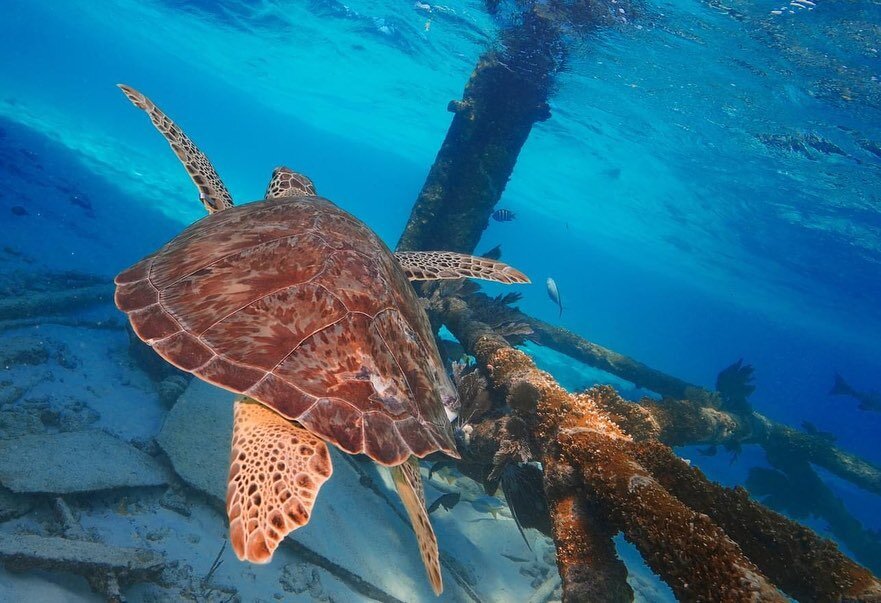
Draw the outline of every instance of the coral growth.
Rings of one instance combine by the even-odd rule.
[[[564,591],[564,600],[630,600],[619,567],[611,554],[610,534],[618,529],[636,545],[648,563],[683,601],[784,601],[777,588],[803,600],[881,600],[881,583],[867,570],[847,559],[833,544],[753,501],[741,490],[730,490],[709,482],[658,440],[665,434],[672,439],[684,437],[671,426],[683,417],[690,418],[692,432],[703,432],[707,438],[731,438],[750,431],[731,413],[691,402],[667,403],[636,405],[620,400],[611,388],[600,387],[575,396],[562,389],[549,374],[539,371],[527,355],[513,348],[487,325],[476,320],[464,300],[451,297],[431,307],[486,372],[491,395],[499,401],[519,397],[519,391],[530,391],[536,403],[507,407],[504,413],[473,424],[466,446],[467,472],[491,477],[507,459],[541,461]],[[742,394],[745,374],[742,365],[732,372]],[[590,590],[598,579],[605,585],[601,596]]]

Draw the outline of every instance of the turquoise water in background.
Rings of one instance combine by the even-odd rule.
[[[859,411],[852,399],[827,396],[836,370],[859,390],[881,390],[881,35],[881,4],[817,2],[816,7],[774,13],[779,1],[719,3],[678,0],[640,5],[617,27],[576,42],[551,100],[552,119],[535,126],[499,206],[518,213],[514,222],[489,224],[477,251],[501,244],[505,261],[528,273],[537,285],[523,289],[522,310],[686,380],[712,388],[718,371],[740,357],[756,367],[755,409],[796,427],[806,420],[836,435],[840,446],[880,464],[881,413]],[[238,2],[178,1],[36,2],[7,0],[0,9],[0,231],[2,244],[36,259],[29,269],[74,269],[112,277],[204,214],[192,185],[164,141],[114,87],[121,81],[141,90],[178,123],[210,157],[238,203],[261,198],[274,166],[285,164],[312,177],[320,193],[362,219],[393,247],[452,119],[445,105],[460,96],[478,56],[492,45],[503,18],[492,19],[479,1],[454,0],[429,12],[411,2]],[[881,528],[876,499],[835,483],[836,491],[870,527]],[[724,483],[741,482],[749,465],[720,457],[696,461]],[[815,135],[829,145],[788,151],[767,141],[781,135]],[[549,275],[557,281],[566,307],[562,319],[541,285]],[[26,217],[10,213],[13,205],[28,208]],[[71,201],[86,197],[91,210]]]

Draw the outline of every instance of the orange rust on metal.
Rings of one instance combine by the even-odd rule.
[[[622,561],[618,558],[613,538],[617,530],[610,525],[597,507],[588,503],[580,494],[566,484],[574,470],[572,467],[551,458],[544,464],[545,488],[552,520],[553,537],[556,545],[556,559],[559,572],[563,582],[563,603],[587,601],[599,603],[626,603],[633,600],[634,593],[626,581],[627,571]]]
[[[782,601],[786,600],[732,540],[708,517],[691,509],[673,496],[638,463],[629,452],[626,441],[607,438],[596,431],[562,434],[560,442],[563,454],[579,468],[584,485],[596,498],[609,514],[610,519],[639,550],[649,566],[667,582],[679,600],[732,602],[751,601]]]

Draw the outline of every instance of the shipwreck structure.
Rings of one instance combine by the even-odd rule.
[[[785,601],[785,594],[803,601],[881,601],[881,583],[870,570],[844,556],[833,543],[750,498],[745,488],[728,489],[712,482],[673,452],[671,447],[698,443],[735,450],[747,443],[762,446],[778,474],[808,502],[807,512],[825,518],[833,532],[863,564],[881,572],[881,540],[850,515],[812,468],[817,465],[867,491],[881,495],[881,469],[836,447],[825,434],[804,432],[772,421],[750,406],[752,368],[739,362],[721,373],[714,392],[663,373],[567,331],[531,317],[510,306],[517,296],[491,300],[471,285],[454,283],[422,288],[433,324],[446,326],[477,361],[476,370],[458,380],[469,422],[461,435],[459,469],[494,490],[503,475],[518,472],[521,467],[541,466],[541,487],[530,493],[543,500],[542,512],[522,522],[550,533],[555,541],[564,601],[632,601],[626,569],[616,555],[612,537],[620,532],[639,549],[647,563],[683,601]],[[615,24],[622,3],[552,1],[547,3],[511,2],[523,12],[501,34],[500,46],[481,56],[460,100],[449,103],[454,118],[398,244],[398,250],[452,249],[472,254],[515,166],[518,154],[536,122],[550,118],[548,100],[566,55],[566,39],[594,28]],[[580,393],[568,392],[513,345],[526,338],[662,395],[663,401],[626,402],[607,386]],[[517,515],[517,496],[506,493]],[[486,8],[494,12],[500,3],[489,1]]]

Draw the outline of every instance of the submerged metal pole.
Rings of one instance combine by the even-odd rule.
[[[451,101],[447,109],[454,113],[453,121],[414,207],[397,247],[401,251],[441,249],[471,253],[477,244],[513,170],[522,147],[535,123],[550,118],[547,102],[553,81],[563,56],[563,47],[557,22],[533,10],[523,14],[521,22],[502,32],[502,49],[489,51],[481,57],[465,88],[462,101]]]

